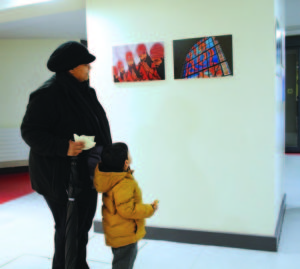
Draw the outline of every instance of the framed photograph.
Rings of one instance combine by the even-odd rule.
[[[164,46],[163,42],[153,42],[151,43],[145,43],[117,46],[113,46],[113,79],[115,83],[128,82],[146,81],[165,80],[165,67]]]
[[[174,62],[174,78],[177,79],[204,78],[233,76],[233,63],[232,40],[232,35],[225,35],[223,36],[212,36],[178,40],[173,40]]]

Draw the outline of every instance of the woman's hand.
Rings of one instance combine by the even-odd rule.
[[[75,142],[71,140],[69,140],[69,147],[67,155],[70,156],[77,156],[81,153],[83,148],[84,148],[84,142]]]

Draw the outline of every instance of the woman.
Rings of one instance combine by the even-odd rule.
[[[105,112],[98,100],[94,89],[90,88],[88,82],[91,62],[95,61],[95,56],[89,53],[85,46],[77,42],[71,41],[61,45],[53,52],[48,61],[47,66],[50,71],[56,73],[38,89],[31,94],[27,108],[21,127],[22,138],[30,146],[29,167],[32,188],[44,197],[53,215],[55,223],[55,250],[52,269],[65,269],[65,224],[67,209],[67,190],[70,173],[70,156],[78,156],[78,171],[82,190],[77,199],[78,209],[78,246],[77,269],[89,269],[86,260],[86,247],[88,240],[88,235],[95,213],[97,201],[97,192],[93,189],[92,180],[92,175],[94,171],[94,164],[99,160],[102,147],[112,143],[109,125]],[[81,135],[95,136],[96,147],[90,150],[84,150],[84,143],[71,141],[74,134]],[[96,161],[90,162],[91,158],[96,156]]]

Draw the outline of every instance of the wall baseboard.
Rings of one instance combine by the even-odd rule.
[[[273,236],[260,236],[224,233],[212,232],[196,231],[179,229],[175,229],[152,227],[146,227],[147,233],[145,239],[158,240],[169,241],[173,242],[206,245],[225,247],[237,248],[254,250],[269,251],[276,252],[278,249],[281,232],[285,213],[286,205],[286,195],[284,195],[281,206],[277,223],[275,235]],[[102,225],[102,221],[94,221],[94,231],[98,233],[103,233]]]
[[[23,160],[21,161],[16,161],[0,162],[0,174],[7,174],[18,173],[27,172],[29,171],[28,160]]]
[[[284,194],[281,205],[278,218],[275,232],[276,244],[276,252],[278,249],[280,240],[282,231],[283,224],[286,210],[286,194]]]

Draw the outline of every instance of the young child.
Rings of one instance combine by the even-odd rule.
[[[158,202],[157,200],[150,204],[143,204],[141,191],[132,174],[133,172],[130,168],[131,160],[127,145],[123,143],[115,143],[103,149],[101,156],[101,163],[95,168],[94,185],[97,191],[103,193],[102,197],[103,201],[102,209],[103,223],[103,228],[107,245],[112,247],[113,256],[112,269],[132,269],[137,253],[137,242],[144,237],[146,233],[145,228],[145,218],[151,217],[158,208]]]

